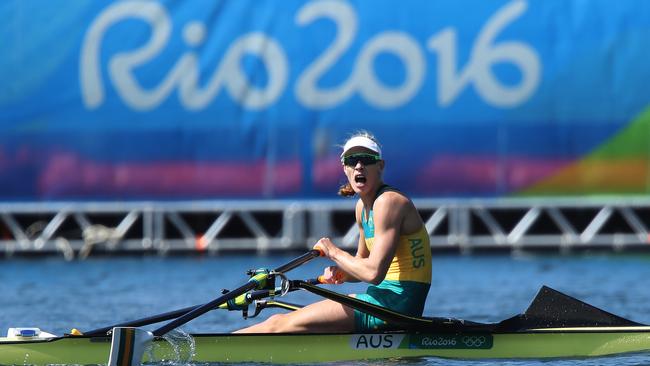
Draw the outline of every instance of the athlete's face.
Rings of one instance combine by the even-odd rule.
[[[371,192],[375,192],[376,188],[381,184],[381,177],[384,166],[384,161],[379,159],[376,153],[371,150],[361,147],[355,147],[347,151],[343,159],[343,169],[350,184],[356,193],[360,195]]]

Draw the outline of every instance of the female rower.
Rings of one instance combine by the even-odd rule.
[[[315,246],[337,265],[325,268],[322,278],[327,284],[364,281],[370,284],[365,294],[351,295],[359,299],[409,315],[421,317],[431,281],[431,254],[428,234],[417,210],[409,198],[383,182],[382,175],[385,165],[378,142],[372,135],[362,131],[346,141],[341,156],[341,160],[348,183],[340,189],[339,194],[345,196],[359,195],[355,211],[356,221],[361,232],[355,257],[339,248],[328,238],[321,238]],[[347,307],[331,300],[322,300],[290,313],[273,315],[263,322],[237,332],[253,333],[294,332],[343,332],[372,330],[389,328],[388,324],[382,320]]]

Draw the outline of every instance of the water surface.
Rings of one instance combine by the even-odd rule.
[[[247,279],[245,270],[260,267],[274,268],[292,259],[295,254],[273,256],[231,255],[212,257],[149,257],[91,258],[85,261],[67,262],[60,258],[37,259],[14,259],[0,261],[0,330],[3,334],[9,326],[35,326],[55,334],[61,334],[75,328],[86,330],[207,302],[220,295],[222,288],[236,288]],[[650,255],[574,255],[565,256],[434,256],[433,280],[425,312],[429,316],[447,316],[483,322],[496,322],[524,311],[542,285],[547,285],[615,314],[643,323],[650,323]],[[650,353],[582,360],[522,361],[494,360],[478,361],[444,360],[434,358],[380,362],[391,365],[547,365],[650,365]],[[256,320],[244,320],[238,312],[212,311],[184,326],[183,330],[189,332],[222,332],[235,330],[267,317],[278,310],[266,310]],[[289,273],[292,279],[314,278],[330,262],[319,258]],[[289,302],[306,304],[319,298],[300,290],[283,299]],[[363,284],[345,284],[328,288],[345,293],[364,292]],[[334,365],[378,364],[354,362]]]

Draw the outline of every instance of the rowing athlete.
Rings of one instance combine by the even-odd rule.
[[[326,268],[321,278],[324,283],[333,284],[362,281],[370,284],[365,294],[350,295],[359,299],[412,316],[421,316],[431,283],[431,255],[429,237],[421,218],[412,201],[401,192],[383,182],[382,175],[385,165],[380,147],[376,139],[366,131],[355,135],[347,140],[340,155],[343,169],[348,181],[338,192],[344,196],[359,196],[355,210],[356,221],[361,232],[355,257],[339,248],[328,238],[321,238],[314,247],[320,250],[336,264]],[[244,333],[314,332],[339,332],[387,329],[392,327],[382,320],[352,309],[331,300],[325,300],[308,305],[290,313],[273,315],[263,322],[238,331]]]

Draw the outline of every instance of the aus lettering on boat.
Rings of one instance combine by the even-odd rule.
[[[381,348],[396,348],[402,341],[405,335],[397,334],[361,334],[353,337],[351,342],[354,349],[366,349],[370,348],[374,349]]]

